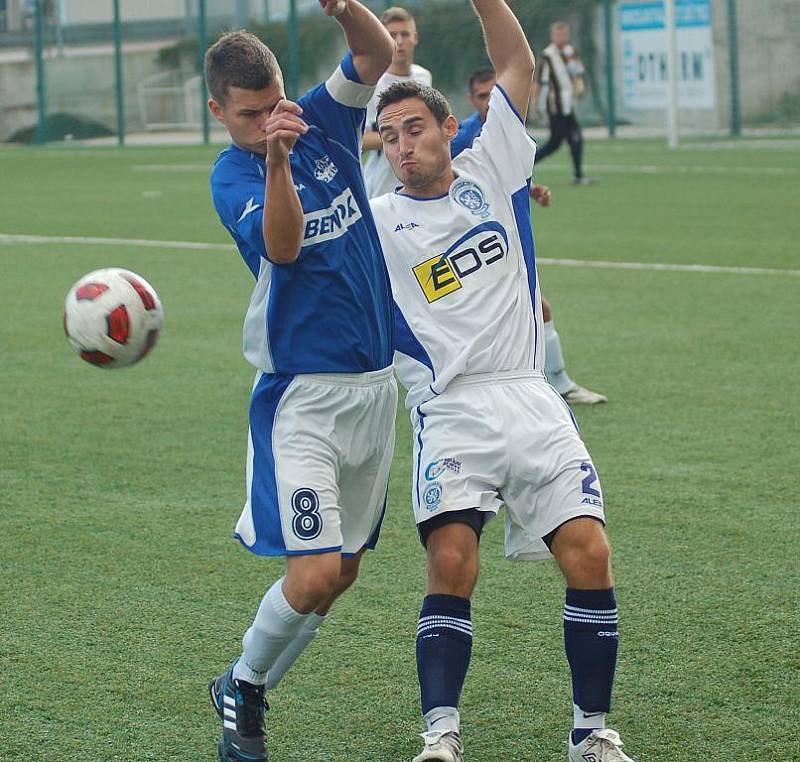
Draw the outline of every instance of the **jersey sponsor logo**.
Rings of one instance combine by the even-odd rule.
[[[433,481],[426,486],[423,492],[423,501],[427,509],[432,512],[436,510],[440,505],[443,494],[443,488],[440,482],[436,481]]]
[[[412,221],[413,222],[402,224],[404,223],[399,223],[395,228],[394,232],[399,232],[405,230],[412,230],[421,226],[420,224]]]
[[[301,192],[301,191],[305,190],[306,186],[304,184],[300,183],[293,183],[294,187],[297,192]]]
[[[363,217],[350,188],[348,188],[334,199],[330,207],[304,214],[304,237],[303,246],[320,243],[340,237],[346,233],[348,228]]]
[[[316,179],[329,183],[334,178],[338,172],[338,168],[336,166],[331,160],[328,155],[325,155],[315,161],[315,175]]]
[[[505,230],[499,223],[491,222],[477,226],[453,244],[448,251],[441,255],[436,255],[411,268],[428,302],[432,303],[463,287],[465,279],[505,259],[508,253],[508,238]]]
[[[459,474],[461,467],[461,462],[454,458],[445,458],[431,462],[427,467],[424,474],[427,481],[433,481],[443,474],[447,469]]]
[[[478,184],[471,180],[467,179],[457,180],[452,189],[452,195],[456,202],[468,209],[471,213],[485,219],[490,216],[489,205],[485,200],[485,196],[483,191]]]
[[[251,213],[255,211],[261,207],[261,203],[255,203],[254,198],[255,197],[251,197],[246,203],[245,207],[241,215],[237,220],[237,224],[247,217]]]

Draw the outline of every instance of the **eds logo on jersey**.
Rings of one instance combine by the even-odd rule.
[[[498,222],[488,222],[477,226],[459,239],[443,254],[431,257],[413,267],[414,274],[428,302],[432,303],[462,288],[466,279],[504,260],[508,253],[508,237],[504,228]]]

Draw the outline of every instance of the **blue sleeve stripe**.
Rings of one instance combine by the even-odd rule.
[[[507,93],[499,83],[496,83],[495,86],[504,97],[510,107],[521,123],[525,124],[525,120],[516,108]]]
[[[340,63],[341,68],[346,78],[349,80],[362,85],[363,83],[355,67],[353,60],[353,54],[349,50]]]

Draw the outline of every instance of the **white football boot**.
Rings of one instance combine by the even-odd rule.
[[[578,385],[575,385],[574,387],[562,395],[565,401],[570,405],[577,404],[593,405],[608,402],[608,398],[604,395],[595,392]]]
[[[423,751],[412,762],[464,762],[463,747],[460,737],[456,731],[429,731],[421,734],[425,744]]]
[[[573,746],[571,733],[569,740],[569,762],[635,762],[622,751],[623,744],[618,733],[610,729],[595,730],[579,744]]]

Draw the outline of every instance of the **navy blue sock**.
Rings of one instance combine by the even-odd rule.
[[[618,617],[614,589],[600,590],[579,590],[567,588],[564,612],[564,636],[566,652],[572,675],[573,697],[576,716],[573,743],[578,743],[591,732],[591,726],[604,727],[604,714],[611,709],[611,698],[618,647]],[[596,716],[597,724],[592,723]]]
[[[434,594],[426,596],[423,602],[417,631],[416,654],[423,716],[436,707],[458,707],[461,693],[470,661],[472,646],[472,628],[469,599],[454,596]]]

